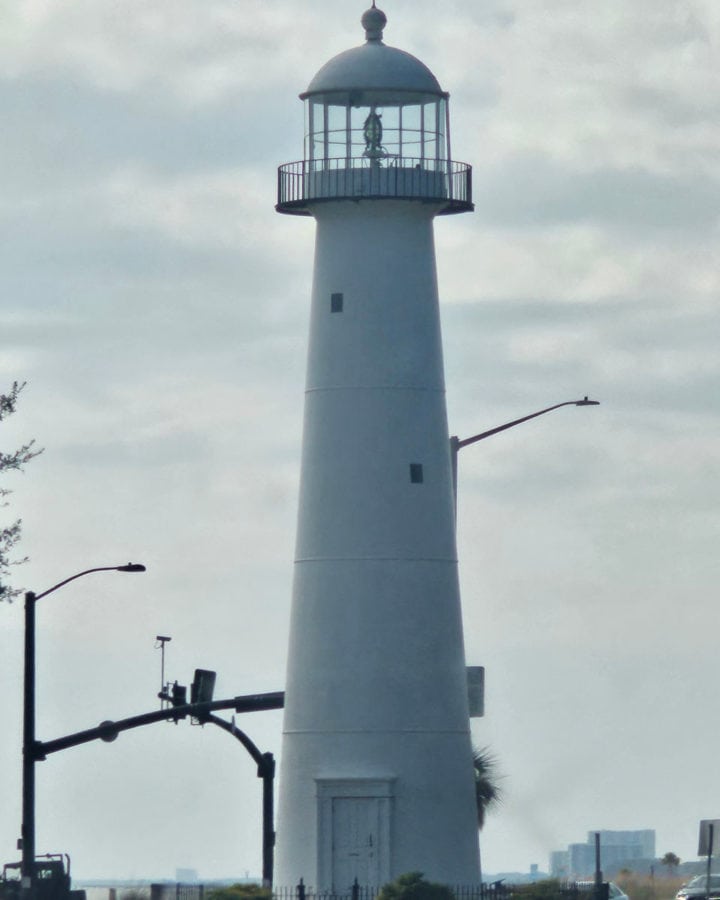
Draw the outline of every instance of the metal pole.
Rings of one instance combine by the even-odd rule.
[[[711,870],[711,865],[713,852],[714,834],[714,823],[710,822],[708,825],[708,850],[706,876],[706,900],[709,900],[710,894]]]
[[[228,722],[212,714],[207,716],[206,720],[221,727],[239,740],[250,754],[257,764],[257,775],[263,780],[262,814],[262,851],[263,867],[262,878],[264,887],[271,887],[273,878],[275,833],[274,828],[274,788],[275,762],[272,752],[261,753],[252,740],[232,722]]]
[[[458,436],[451,436],[450,439],[451,466],[455,521],[457,524],[457,493],[458,471],[458,455],[460,447],[460,442]]]
[[[272,753],[268,752],[263,754],[262,763],[257,769],[263,780],[263,870],[262,875],[264,887],[272,887],[274,864],[274,846],[275,842],[274,819],[274,789],[275,761]]]
[[[22,896],[27,900],[32,900],[34,889],[35,832],[35,609],[36,595],[32,592],[25,592],[24,674],[23,741],[22,792],[22,817],[21,840],[22,855],[21,870],[21,882]]]
[[[71,581],[91,573],[103,571],[145,572],[145,565],[129,563],[121,566],[99,567],[85,570],[61,581],[39,594],[30,591],[25,593],[23,720],[22,781],[21,868],[21,891],[23,900],[33,900],[35,876],[35,764],[37,757],[36,732],[35,725],[36,699],[35,606],[37,600],[55,591]]]

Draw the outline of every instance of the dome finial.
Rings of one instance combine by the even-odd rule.
[[[387,18],[383,11],[376,7],[375,0],[373,0],[371,8],[365,11],[361,19],[361,23],[365,29],[366,35],[366,40],[369,42],[373,41],[382,42],[383,30],[387,22]]]

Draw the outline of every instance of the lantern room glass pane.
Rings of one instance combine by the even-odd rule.
[[[375,92],[374,96],[353,94],[343,96],[333,95],[307,98],[305,158],[314,161],[326,159],[365,159],[381,167],[397,164],[396,160],[413,160],[434,165],[435,161],[447,159],[446,114],[446,101],[444,97],[431,97],[415,95],[393,96],[387,92]]]
[[[361,157],[365,147],[364,132],[364,127],[369,111],[369,107],[351,107],[351,156],[354,158]]]
[[[423,139],[423,151],[422,156],[426,159],[437,159],[439,155],[438,103],[425,103],[423,111],[424,128]]]
[[[346,106],[327,106],[328,120],[328,157],[334,158],[346,155],[347,136],[346,133]]]
[[[410,158],[421,158],[421,153],[422,138],[421,131],[421,108],[419,104],[412,104],[403,107],[403,156]]]

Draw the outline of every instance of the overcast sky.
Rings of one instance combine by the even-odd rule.
[[[453,156],[472,165],[476,212],[435,222],[451,429],[462,438],[547,406],[589,394],[600,407],[563,409],[462,451],[458,531],[467,661],[487,666],[486,718],[473,722],[474,741],[497,755],[505,800],[481,834],[484,871],[524,870],[597,828],[656,828],[658,851],[694,858],[699,819],[720,817],[718,634],[720,567],[720,318],[718,312],[720,213],[720,4],[711,0],[383,0],[387,42],[420,56],[450,93]],[[29,563],[17,573],[16,586],[40,591],[83,568],[140,561],[146,575],[91,575],[38,603],[38,737],[43,740],[154,708],[161,677],[155,634],[168,634],[167,677],[188,683],[196,666],[218,670],[217,696],[283,689],[298,481],[314,222],[275,214],[276,165],[302,157],[302,91],[326,59],[364,40],[358,20],[366,4],[335,0],[0,0],[0,279],[0,389],[27,380],[18,414],[2,425],[2,449],[35,436],[46,452],[7,484],[15,490],[4,519],[22,515]],[[76,877],[174,876],[176,866],[195,867],[204,878],[260,873],[260,783],[243,748],[217,728],[159,724],[55,755],[38,765],[38,852],[70,852]],[[20,824],[22,603],[0,607],[0,859],[13,860]],[[281,713],[262,713],[239,721],[263,751],[280,752]]]

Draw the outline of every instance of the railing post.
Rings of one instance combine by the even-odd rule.
[[[351,896],[353,900],[358,900],[359,896],[359,886],[357,877],[355,877],[352,887]]]
[[[305,879],[301,878],[297,886],[297,900],[306,900],[306,894],[305,889],[304,880]]]

